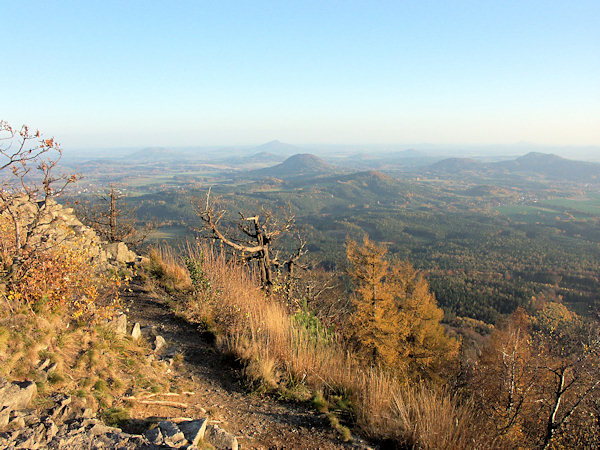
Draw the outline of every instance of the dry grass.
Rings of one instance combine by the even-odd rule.
[[[154,247],[149,250],[148,255],[149,260],[147,266],[148,271],[160,281],[163,286],[169,291],[176,290],[181,290],[185,291],[191,287],[191,280],[188,271],[184,268],[179,260],[171,249],[167,247]]]
[[[52,393],[63,392],[73,397],[73,406],[90,408],[101,412],[111,408],[128,411],[129,407],[121,398],[126,395],[149,391],[155,385],[162,391],[169,391],[171,381],[158,362],[145,358],[151,351],[149,344],[116,335],[103,325],[77,325],[66,312],[35,315],[24,308],[9,315],[8,310],[0,309],[0,333],[3,343],[0,347],[0,376],[9,380],[31,380],[36,382],[38,389],[35,405],[43,407],[48,406]],[[48,374],[38,366],[46,359],[51,362],[45,366],[56,364],[56,368]]]
[[[232,353],[245,363],[245,374],[256,385],[271,389],[278,383],[301,383],[313,392],[342,393],[351,405],[357,426],[370,438],[382,440],[390,440],[402,445],[431,449],[452,449],[482,447],[484,442],[476,439],[477,433],[471,410],[458,402],[444,390],[423,385],[411,386],[378,370],[367,369],[347,350],[339,338],[321,339],[293,320],[282,304],[272,298],[268,298],[259,287],[256,277],[246,269],[227,262],[223,256],[208,247],[188,247],[188,257],[202,262],[203,288],[190,297],[185,305],[180,305],[180,312],[191,320],[202,323],[211,322],[218,331],[218,339],[223,350]]]

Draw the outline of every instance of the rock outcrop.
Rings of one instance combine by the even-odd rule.
[[[122,242],[110,243],[102,241],[93,229],[83,224],[75,215],[73,208],[64,206],[51,199],[44,203],[39,203],[28,201],[24,198],[15,200],[21,226],[25,229],[31,228],[32,223],[37,223],[32,234],[30,245],[40,245],[48,247],[59,245],[73,246],[80,249],[85,248],[94,262],[101,266],[132,264],[141,259],[135,253],[129,250],[126,244]]]
[[[3,381],[0,388],[2,411],[7,420],[0,428],[0,448],[15,449],[57,449],[72,450],[85,448],[126,449],[158,449],[181,448],[192,449],[197,448],[201,442],[207,442],[217,449],[230,450],[238,450],[237,438],[214,424],[209,424],[207,418],[191,419],[162,420],[157,423],[149,419],[146,424],[147,430],[142,434],[129,434],[118,428],[109,426],[93,416],[90,409],[76,409],[71,407],[71,398],[63,394],[55,394],[53,406],[40,412],[30,409],[26,409],[35,391],[30,388],[30,384],[10,383]]]
[[[203,440],[218,449],[238,449],[237,438],[204,418],[168,420],[147,419],[142,434],[132,434],[105,424],[88,408],[74,407],[69,396],[61,393],[55,393],[43,410],[30,409],[38,389],[33,381],[11,382],[0,379],[0,448],[15,449],[66,449],[99,448],[140,449],[197,448]],[[21,200],[18,218],[25,230],[34,220],[38,222],[29,244],[49,247],[64,246],[86,250],[92,260],[100,269],[123,268],[142,260],[133,252],[123,243],[104,243],[92,229],[82,224],[75,216],[72,208],[65,207],[51,200],[45,205]],[[142,338],[152,343],[152,352],[146,357],[152,361],[157,361],[164,366],[166,373],[170,372],[178,349],[167,345],[167,341],[158,333],[159,327],[155,326],[142,328],[138,322],[128,327],[127,315],[121,313],[105,320],[105,325],[117,335],[124,338],[129,335],[136,341]],[[56,369],[57,364],[46,358],[35,365],[43,380]]]

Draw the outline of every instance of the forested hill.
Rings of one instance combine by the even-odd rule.
[[[514,160],[495,163],[493,167],[513,173],[517,172],[538,174],[551,179],[565,179],[575,181],[587,181],[591,182],[600,180],[600,163],[589,162],[566,159],[552,154],[547,154],[535,152],[531,152]]]
[[[592,183],[600,180],[600,163],[569,160],[556,155],[532,152],[516,159],[491,163],[487,163],[467,158],[451,158],[440,161],[425,168],[425,172],[464,176],[465,174],[491,177],[507,181],[505,177],[514,175],[540,177],[550,180],[559,180],[577,182],[587,182]]]
[[[332,173],[333,167],[315,155],[309,154],[297,154],[290,157],[281,163],[271,167],[255,170],[241,175],[253,178],[269,177],[282,178],[290,178],[302,176],[311,176]]]

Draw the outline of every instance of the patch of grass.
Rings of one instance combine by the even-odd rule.
[[[111,388],[116,390],[120,390],[122,389],[124,385],[122,381],[118,379],[113,379],[115,378],[111,379]]]
[[[317,392],[316,391],[312,400],[313,406],[315,410],[321,413],[326,413],[328,410],[329,406],[327,401],[324,397],[322,393],[323,392],[318,391]]]
[[[48,383],[52,385],[57,385],[62,383],[65,379],[63,375],[56,371],[52,371],[48,376]]]
[[[76,396],[79,398],[87,398],[88,396],[88,392],[84,389],[80,389],[76,392]]]
[[[93,388],[94,390],[99,393],[106,393],[108,389],[108,385],[106,381],[104,380],[98,380],[94,383]]]
[[[130,419],[131,415],[130,410],[123,408],[115,407],[113,408],[109,408],[103,411],[101,415],[102,419],[106,424],[111,426],[122,427],[125,422]]]
[[[88,366],[91,370],[95,366],[96,366],[98,362],[97,350],[94,348],[90,348],[87,352]]]
[[[4,327],[0,327],[0,353],[3,353],[6,349],[8,341],[10,337],[10,333],[9,330]]]
[[[349,442],[353,440],[351,432],[349,428],[345,426],[340,426],[338,429],[341,435],[341,437],[344,442]]]
[[[38,389],[36,405],[46,402],[50,407],[51,397],[56,392],[70,393],[74,402],[96,411],[100,408],[107,409],[116,422],[121,420],[119,410],[110,408],[124,405],[115,403],[115,399],[123,396],[126,391],[135,392],[141,379],[147,389],[154,385],[153,392],[167,392],[177,374],[174,367],[170,375],[161,370],[156,370],[151,362],[146,359],[148,347],[144,341],[136,342],[119,336],[94,323],[76,325],[68,311],[34,314],[29,310],[20,313],[3,311],[0,304],[0,376],[9,380],[30,379],[35,381]],[[58,368],[48,374],[38,368],[39,362],[46,359],[58,364]]]
[[[37,389],[38,396],[39,395],[44,395],[47,391],[47,389],[48,385],[46,381],[37,381],[35,382]]]
[[[185,291],[191,289],[192,285],[192,281],[186,268],[181,266],[178,262],[173,252],[168,249],[155,247],[148,252],[149,261],[147,265],[147,269],[152,276],[168,291]]]
[[[313,393],[307,385],[304,382],[305,377],[299,377],[294,374],[288,374],[287,380],[279,385],[277,392],[280,399],[291,400],[303,402],[310,401],[313,397]]]
[[[264,355],[260,358],[254,358],[247,362],[246,366],[244,369],[244,375],[254,389],[260,392],[267,392],[276,388],[278,384],[278,375],[276,369],[276,361],[267,355]]]

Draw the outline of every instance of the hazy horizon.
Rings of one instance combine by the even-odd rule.
[[[4,35],[12,38],[4,50],[2,118],[16,127],[24,123],[58,139],[65,148],[94,148],[164,146],[168,147],[230,145],[267,142],[273,139],[304,145],[418,145],[401,143],[430,142],[439,147],[509,146],[521,142],[533,142],[540,146],[600,146],[600,61],[598,57],[600,2],[585,0],[578,2],[515,2],[488,3],[427,1],[421,2],[304,2],[296,4],[262,1],[205,3],[183,2],[16,2],[4,4]]]
[[[567,159],[576,159],[600,162],[600,146],[546,146],[529,143],[474,145],[438,145],[426,143],[416,144],[321,144],[309,143],[301,144],[286,142],[275,139],[270,141],[257,144],[252,143],[240,145],[231,144],[215,145],[165,146],[151,145],[137,145],[116,147],[78,148],[69,148],[63,149],[65,156],[70,158],[77,157],[84,159],[89,158],[108,158],[128,155],[149,148],[162,148],[185,154],[204,152],[210,153],[225,149],[246,154],[261,150],[262,146],[278,143],[292,146],[300,153],[312,153],[325,157],[333,157],[346,154],[369,153],[384,154],[414,150],[425,155],[446,157],[504,158],[509,159],[518,157],[530,152],[537,152],[557,155]],[[268,150],[276,154],[281,152]]]

